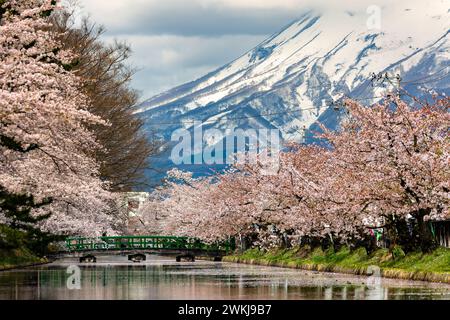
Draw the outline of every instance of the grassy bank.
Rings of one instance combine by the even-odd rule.
[[[37,257],[29,251],[25,249],[18,249],[8,250],[0,249],[0,271],[14,268],[27,266],[36,264],[45,263],[48,261],[46,259]]]
[[[362,275],[367,274],[367,268],[374,265],[380,267],[382,276],[392,278],[428,281],[450,283],[450,249],[444,248],[440,248],[431,253],[426,254],[420,253],[410,253],[406,255],[399,247],[390,252],[386,249],[380,249],[369,255],[363,247],[352,251],[347,248],[343,248],[336,252],[331,249],[324,251],[320,248],[312,249],[308,247],[302,247],[286,250],[274,250],[266,252],[255,249],[248,250],[242,254],[224,257],[223,261],[263,265],[294,268],[330,272],[336,272]]]

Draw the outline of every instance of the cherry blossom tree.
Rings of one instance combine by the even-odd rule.
[[[99,164],[93,160],[93,153],[100,148],[91,132],[85,128],[89,125],[107,125],[103,120],[89,113],[87,109],[89,102],[79,90],[81,80],[70,71],[77,58],[66,50],[61,50],[56,35],[51,32],[48,17],[52,10],[57,10],[56,1],[45,0],[9,0],[2,3],[0,32],[0,222],[17,228],[26,228],[35,224],[40,231],[58,234],[99,234],[106,229],[110,230],[113,223],[113,217],[108,213],[114,198],[106,189],[106,182],[100,180],[98,173]]]
[[[318,136],[329,144],[324,146],[288,144],[289,150],[280,153],[278,169],[268,176],[261,162],[237,163],[231,170],[210,178],[194,179],[187,173],[177,171],[171,172],[177,179],[166,186],[164,194],[154,205],[167,217],[163,229],[168,233],[194,236],[210,241],[232,237],[249,240],[252,246],[269,247],[300,243],[361,246],[372,249],[375,244],[373,230],[383,228],[394,244],[408,245],[412,249],[430,250],[434,245],[427,220],[448,219],[450,170],[449,165],[449,99],[438,100],[432,105],[424,105],[419,108],[413,107],[396,97],[390,97],[380,104],[368,108],[350,100],[346,102],[347,116],[337,131],[326,130]]]
[[[350,115],[339,132],[327,132],[324,136],[333,146],[335,167],[350,173],[353,177],[354,186],[347,197],[348,204],[353,203],[355,209],[362,214],[369,214],[373,222],[384,223],[389,230],[396,221],[403,222],[414,219],[417,228],[411,238],[406,237],[408,242],[418,240],[418,246],[425,250],[433,246],[433,241],[427,220],[439,220],[448,217],[450,172],[449,161],[449,142],[448,131],[450,123],[449,106],[449,98],[438,100],[432,105],[424,105],[413,107],[396,97],[372,107],[365,107],[353,101],[347,101],[347,108]]]

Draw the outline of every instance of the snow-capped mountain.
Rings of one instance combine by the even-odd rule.
[[[170,139],[170,135],[175,129],[192,127],[194,120],[203,121],[206,128],[211,127],[225,130],[231,127],[248,128],[278,128],[284,139],[300,140],[305,132],[307,138],[318,122],[331,126],[336,126],[339,114],[330,104],[345,96],[360,99],[362,103],[369,104],[376,102],[385,90],[379,81],[371,82],[371,74],[387,73],[391,75],[400,74],[402,78],[401,86],[413,94],[421,95],[427,87],[449,94],[450,50],[449,38],[450,0],[420,1],[420,5],[408,6],[408,1],[397,1],[386,7],[381,7],[381,12],[356,12],[349,10],[322,12],[306,11],[295,21],[234,61],[196,80],[158,95],[137,106],[137,112],[146,120],[146,129]]]

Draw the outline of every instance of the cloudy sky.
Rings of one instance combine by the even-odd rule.
[[[78,0],[81,7],[81,13],[90,15],[92,20],[106,27],[105,41],[124,40],[130,44],[134,53],[130,63],[139,69],[131,84],[142,93],[142,100],[180,84],[193,80],[233,60],[252,48],[269,36],[291,22],[308,8],[320,2],[322,8],[331,9],[338,4],[342,7],[343,0],[314,1],[310,0],[126,0]],[[383,0],[346,0],[346,5],[350,5],[354,10],[357,5],[363,10],[365,2],[370,3],[379,2]]]

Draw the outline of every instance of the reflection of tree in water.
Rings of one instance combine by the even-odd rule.
[[[66,271],[69,264],[58,266],[54,265],[0,273],[0,299],[175,299],[328,299],[338,300],[369,299],[443,299],[450,297],[450,292],[448,287],[423,283],[402,282],[393,280],[374,285],[369,284],[366,277],[349,277],[331,274],[309,273],[301,271],[266,267],[203,262],[187,263],[176,263],[167,260],[147,259],[155,263],[129,264],[121,264],[121,258],[115,256],[110,264],[81,264],[81,290],[68,290],[66,281],[70,275]]]

